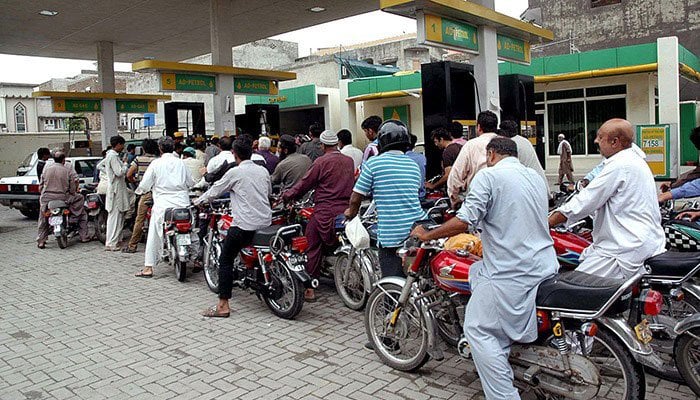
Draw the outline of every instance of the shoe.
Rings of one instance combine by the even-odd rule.
[[[116,252],[121,250],[121,248],[117,246],[105,246],[104,251]]]
[[[370,350],[374,350],[374,348],[371,342],[367,342],[364,344],[364,348]]]
[[[37,247],[40,249],[45,249],[46,243],[46,241],[40,241],[38,242],[37,243]]]
[[[137,251],[137,249],[136,248],[132,248],[126,247],[121,250],[124,253],[136,253]]]

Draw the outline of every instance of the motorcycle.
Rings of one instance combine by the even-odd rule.
[[[305,253],[308,243],[299,224],[289,226],[273,225],[255,232],[251,245],[242,249],[233,264],[234,273],[241,279],[234,282],[234,286],[253,290],[276,316],[286,319],[292,319],[301,311],[304,301],[303,288],[308,287],[318,287],[318,281],[310,278],[305,269],[306,257]],[[208,222],[208,231],[204,240],[203,263],[205,279],[210,290],[217,294],[219,290],[218,273],[220,256],[223,248],[223,243],[234,219],[227,212],[228,199],[211,202],[208,212],[200,212],[200,219]]]
[[[105,195],[96,193],[90,193],[86,195],[88,207],[89,218],[95,221],[95,225],[96,235],[99,241],[104,244],[106,241],[106,237],[108,212],[105,207]],[[153,199],[145,203],[148,208],[146,213],[146,217],[143,224],[141,242],[145,243],[148,236],[148,232],[151,215],[151,209],[153,205]],[[137,216],[137,210],[126,214],[123,229],[128,230],[132,230]],[[135,204],[138,206],[138,199]]]
[[[660,363],[647,341],[652,337],[648,326],[644,321],[632,329],[622,314],[631,308],[632,289],[641,280],[641,273],[625,281],[597,277],[573,271],[555,276],[540,285],[537,297],[537,309],[539,340],[534,344],[515,344],[511,350],[510,360],[518,388],[531,391],[541,398],[556,396],[579,399],[591,399],[612,389],[622,392],[625,399],[643,398],[645,387],[644,365]],[[457,311],[467,303],[470,294],[469,269],[479,258],[464,251],[445,251],[440,241],[420,242],[410,237],[400,252],[408,278],[388,277],[380,280],[369,299],[365,314],[366,333],[380,359],[392,368],[404,371],[416,371],[430,359],[444,359],[438,336],[451,345],[457,343],[461,355],[468,356],[468,344],[460,339],[462,329]],[[662,305],[661,295],[649,289],[639,295],[647,315],[657,315]]]
[[[57,241],[58,245],[61,249],[65,249],[68,245],[69,239],[77,235],[80,229],[79,226],[79,219],[72,214],[67,203],[62,200],[53,200],[48,203],[46,212],[43,217],[48,219],[48,224],[52,229]]]
[[[198,240],[192,240],[192,236],[194,232],[192,207],[183,207],[179,208],[172,208],[166,209],[164,216],[163,231],[163,252],[168,263],[174,266],[176,277],[178,281],[183,282],[186,280],[188,264],[193,263],[198,255]]]
[[[678,335],[674,343],[674,356],[677,367],[685,382],[698,397],[700,394],[700,313],[696,313],[678,322],[673,331]]]

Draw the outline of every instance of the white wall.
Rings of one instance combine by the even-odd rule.
[[[36,103],[36,99],[32,98],[5,98],[5,107],[4,111],[6,116],[7,126],[9,132],[16,132],[16,127],[14,111],[16,105],[20,103],[25,106],[26,132],[38,132],[38,120]]]

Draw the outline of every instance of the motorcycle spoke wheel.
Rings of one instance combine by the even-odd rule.
[[[686,383],[697,396],[700,396],[700,338],[700,328],[695,328],[683,334],[676,342],[674,352],[678,369]]]
[[[350,309],[358,311],[362,309],[365,305],[367,298],[359,255],[354,256],[351,263],[348,254],[341,254],[336,259],[334,270],[334,279],[337,292],[344,304]]]
[[[365,325],[368,338],[372,344],[376,353],[384,363],[395,369],[403,371],[415,371],[422,367],[429,359],[427,352],[428,335],[423,316],[417,307],[409,302],[401,311],[394,327],[391,327],[389,323],[401,292],[401,287],[391,284],[384,284],[382,288],[376,287],[369,299],[365,313]]]
[[[211,291],[218,294],[219,290],[219,280],[218,276],[219,264],[219,259],[221,251],[220,244],[216,241],[210,244],[206,243],[205,244],[204,254],[207,259],[204,268],[204,274],[207,285]]]
[[[304,298],[303,288],[300,281],[294,277],[290,269],[285,266],[281,261],[274,261],[269,267],[268,271],[270,275],[273,290],[282,292],[280,293],[275,292],[273,297],[264,296],[264,300],[273,313],[278,316],[285,319],[293,319],[300,311],[303,306]]]

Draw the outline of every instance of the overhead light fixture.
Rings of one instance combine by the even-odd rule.
[[[308,10],[308,11],[316,13],[319,13],[325,11],[327,10],[324,7],[316,6],[309,9]]]
[[[58,15],[59,13],[58,11],[48,10],[42,10],[38,13],[41,15],[46,16],[50,16],[50,17]]]

